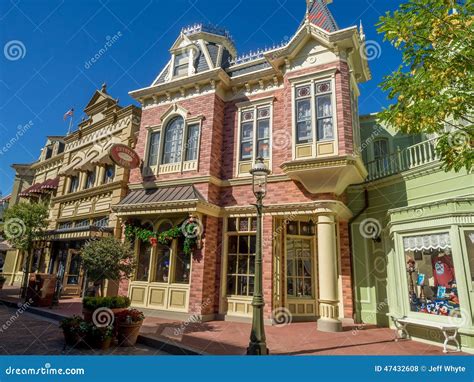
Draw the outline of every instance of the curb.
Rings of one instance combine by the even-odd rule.
[[[163,339],[158,339],[154,337],[151,337],[140,334],[137,341],[138,343],[158,349],[173,355],[206,355],[206,354],[190,347],[175,343],[166,341]],[[29,306],[25,311],[33,314],[57,321],[67,318],[68,316],[52,312],[50,312],[33,307]],[[19,307],[16,302],[8,300],[0,299],[0,304],[13,308],[18,309]]]

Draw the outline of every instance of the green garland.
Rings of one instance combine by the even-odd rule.
[[[185,236],[180,226],[176,226],[168,230],[164,231],[160,233],[156,233],[148,229],[138,226],[130,224],[126,224],[125,229],[125,236],[128,241],[133,241],[134,239],[138,239],[144,242],[150,243],[151,238],[155,238],[157,242],[163,245],[170,246],[173,240],[179,238],[184,237],[183,250],[184,254],[188,255],[192,254],[194,250],[197,246],[197,238]]]

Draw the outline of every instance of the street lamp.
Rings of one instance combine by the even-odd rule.
[[[266,339],[264,329],[263,307],[265,305],[263,296],[262,265],[262,223],[263,199],[266,195],[267,179],[270,171],[265,165],[263,158],[259,157],[250,172],[252,176],[252,182],[253,192],[256,198],[257,219],[256,236],[255,274],[255,284],[252,303],[253,311],[252,326],[249,345],[247,349],[247,355],[267,355],[269,352],[266,345]]]

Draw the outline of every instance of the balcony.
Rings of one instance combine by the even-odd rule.
[[[369,162],[365,165],[368,171],[368,176],[366,181],[371,181],[390,176],[405,171],[417,168],[437,161],[440,159],[435,150],[436,144],[436,138],[434,138],[429,140],[413,145],[381,158]]]

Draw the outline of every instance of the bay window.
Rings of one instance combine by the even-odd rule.
[[[294,86],[294,117],[296,153],[296,157],[304,157],[322,155],[330,155],[336,153],[335,138],[336,140],[333,84],[332,80],[312,81],[309,83]]]

